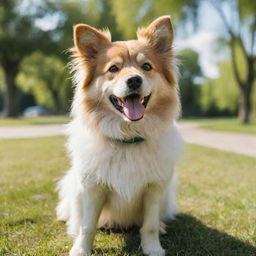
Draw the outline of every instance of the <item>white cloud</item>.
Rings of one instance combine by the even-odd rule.
[[[186,39],[177,39],[175,42],[175,47],[178,51],[187,48],[189,48],[199,53],[199,62],[203,72],[205,76],[211,78],[215,78],[219,76],[219,73],[218,68],[216,64],[218,60],[216,54],[216,52],[214,52],[214,47],[215,41],[217,37],[214,33],[203,30],[199,30],[198,32]]]
[[[44,31],[47,31],[55,29],[57,27],[60,17],[59,13],[51,15],[46,15],[45,17],[38,19],[35,20],[35,25]]]

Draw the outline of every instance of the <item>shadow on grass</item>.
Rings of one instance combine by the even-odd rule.
[[[168,234],[161,237],[161,244],[166,250],[166,256],[256,256],[256,248],[253,246],[217,230],[206,226],[201,221],[190,215],[184,214],[180,214],[175,221],[168,225],[167,230]],[[139,232],[139,228],[134,228],[125,233],[124,233],[126,244],[119,256],[130,255],[142,255],[140,245]],[[102,255],[112,255],[111,250]]]
[[[23,218],[25,219],[21,219],[14,221],[12,221],[8,222],[8,226],[11,227],[13,227],[21,225],[29,224],[33,224],[37,223],[37,220],[35,219],[27,218]]]

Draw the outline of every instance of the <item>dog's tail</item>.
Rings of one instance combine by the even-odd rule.
[[[177,182],[177,176],[176,171],[174,171],[172,179],[170,183],[167,196],[166,205],[163,216],[161,219],[166,223],[168,223],[173,220],[174,220],[176,215],[177,215],[178,211],[176,204],[176,200]]]
[[[56,188],[57,191],[59,196],[59,202],[56,208],[57,219],[61,221],[68,221],[68,220],[70,216],[70,202],[71,198],[70,198],[72,187],[72,176],[70,172],[67,172],[63,178],[58,181]]]

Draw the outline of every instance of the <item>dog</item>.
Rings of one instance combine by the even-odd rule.
[[[67,222],[68,233],[74,237],[74,243],[69,255],[74,256],[91,255],[92,246],[97,227],[113,228],[118,227],[124,228],[135,225],[140,226],[141,246],[144,254],[151,256],[165,256],[165,250],[160,246],[159,233],[165,233],[164,223],[174,218],[177,211],[175,200],[176,184],[175,165],[179,156],[182,151],[183,143],[175,122],[180,110],[177,78],[178,74],[177,63],[173,49],[173,31],[170,16],[162,16],[155,20],[147,28],[139,28],[137,32],[137,40],[111,42],[111,35],[109,30],[99,30],[84,24],[74,25],[74,48],[71,49],[72,57],[71,65],[74,76],[75,91],[71,114],[72,119],[67,128],[68,138],[67,146],[71,161],[71,168],[58,183],[59,203],[57,207],[57,218]]]

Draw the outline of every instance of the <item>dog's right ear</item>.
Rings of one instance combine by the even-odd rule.
[[[106,47],[110,44],[111,40],[111,35],[109,31],[107,30],[98,30],[88,25],[82,24],[77,24],[79,25],[75,25],[73,30],[74,42],[76,48],[82,56],[85,56],[87,60],[92,61],[95,59],[98,53],[102,48]]]
[[[149,44],[156,50],[158,54],[166,54],[171,53],[173,40],[173,30],[171,21],[170,16],[162,16],[152,22],[147,28],[139,28],[137,32],[138,39],[144,40],[146,39]]]

